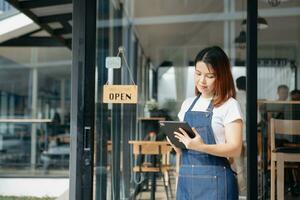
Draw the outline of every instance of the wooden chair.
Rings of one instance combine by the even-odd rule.
[[[275,178],[277,173],[277,200],[284,200],[284,162],[300,162],[300,147],[296,145],[285,147],[286,146],[281,147],[277,147],[275,141],[275,137],[277,134],[286,135],[300,135],[300,120],[281,120],[272,118],[271,121],[271,200],[275,200]],[[275,175],[275,167],[277,167],[277,172]]]
[[[172,198],[171,184],[170,183],[169,175],[169,171],[171,167],[169,163],[169,159],[170,153],[172,149],[168,142],[162,141],[129,141],[130,144],[133,144],[133,153],[135,157],[135,159],[138,159],[138,156],[144,156],[148,155],[155,156],[161,156],[161,158],[159,161],[158,159],[156,163],[149,163],[141,162],[137,165],[133,167],[133,172],[138,173],[159,173],[162,175],[164,187],[166,193],[167,199],[169,199],[168,190],[168,186],[169,186],[170,193]],[[153,188],[152,191],[154,191]],[[151,186],[154,187],[156,186]]]

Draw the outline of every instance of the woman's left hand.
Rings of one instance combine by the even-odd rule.
[[[193,132],[194,132],[195,136],[194,138],[190,138],[188,134],[181,128],[179,128],[179,129],[181,133],[177,132],[174,132],[176,138],[185,145],[187,149],[193,149],[191,150],[201,149],[201,145],[202,147],[205,143],[204,144],[203,140],[200,135],[195,128],[192,128]]]

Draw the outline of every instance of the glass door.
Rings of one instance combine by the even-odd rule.
[[[96,91],[95,152],[95,172],[94,199],[128,199],[132,197],[153,198],[153,190],[151,192],[151,180],[141,186],[142,182],[148,180],[147,175],[134,172],[134,167],[140,162],[147,160],[147,156],[137,158],[134,153],[134,148],[130,141],[165,141],[165,137],[159,129],[158,121],[163,120],[178,120],[177,115],[184,100],[189,97],[194,96],[193,76],[194,70],[194,58],[199,51],[206,47],[216,45],[224,49],[230,59],[234,80],[245,75],[245,63],[240,62],[245,59],[245,47],[236,40],[243,28],[241,24],[246,15],[246,6],[240,2],[232,1],[221,1],[217,0],[187,1],[160,0],[152,1],[145,0],[120,2],[116,1],[98,0],[97,28],[96,81]],[[107,84],[124,85],[132,84],[132,79],[138,87],[138,104],[107,104],[102,101],[103,85]],[[106,69],[105,64],[106,56],[118,56],[118,49],[122,46],[125,50],[125,57],[128,64],[129,71],[123,58],[121,69]],[[171,169],[169,177],[171,190],[174,198],[176,189],[176,154],[172,150],[168,159]],[[156,184],[155,195],[165,197],[166,193],[164,188]],[[246,185],[240,188],[240,195],[246,197]],[[160,175],[156,180],[156,183],[163,181]],[[245,156],[242,161],[246,166]],[[240,174],[247,173],[241,169]],[[242,175],[241,182],[245,182]]]
[[[299,120],[299,81],[300,46],[299,45],[300,37],[299,30],[299,12],[295,12],[300,6],[300,1],[258,1],[258,42],[257,46],[258,60],[258,73],[257,82],[258,88],[257,95],[257,99],[259,111],[258,122],[258,163],[259,197],[262,199],[269,199],[277,196],[277,199],[299,199],[299,180],[300,180],[298,164],[291,160],[292,163],[286,163],[283,178],[280,178],[278,172],[280,169],[276,163],[276,149],[281,148],[286,148],[286,146],[299,145],[299,137],[282,135],[276,136],[273,147],[272,142],[271,119],[291,121]],[[277,188],[279,183],[284,183],[281,187]],[[290,127],[289,131],[293,132],[293,127]],[[288,158],[289,151],[285,154]],[[275,124],[280,122],[277,120]]]

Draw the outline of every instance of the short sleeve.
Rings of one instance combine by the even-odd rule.
[[[191,100],[193,99],[187,99],[182,103],[181,108],[177,116],[178,116],[179,120],[180,121],[184,121],[184,118],[185,114],[189,107],[191,103]]]
[[[181,108],[178,114],[179,121],[183,121],[184,120],[184,116],[186,111],[184,108],[185,108],[184,104],[186,103],[184,101],[181,106]]]
[[[243,117],[239,103],[234,99],[232,99],[229,103],[228,101],[226,112],[224,119],[224,125],[228,124],[234,121],[239,119],[243,120]]]

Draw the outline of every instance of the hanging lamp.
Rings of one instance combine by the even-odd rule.
[[[257,20],[257,27],[260,31],[261,30],[268,28],[268,24],[265,18],[261,17],[258,17]],[[247,21],[245,18],[242,22],[242,25],[245,29],[247,22]]]

